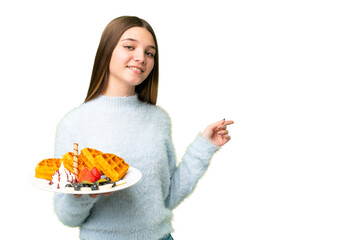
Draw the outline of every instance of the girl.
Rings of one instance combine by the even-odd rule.
[[[54,200],[55,211],[61,221],[67,225],[80,228],[80,238],[89,240],[94,239],[144,239],[148,240],[171,239],[172,225],[171,227],[172,210],[186,197],[192,192],[196,184],[207,168],[211,157],[219,148],[230,140],[226,127],[234,122],[223,120],[208,126],[194,141],[189,147],[180,164],[176,167],[176,159],[171,137],[170,119],[166,112],[156,105],[158,82],[158,47],[156,37],[152,28],[147,22],[136,17],[123,16],[115,19],[108,24],[103,33],[96,55],[88,93],[85,102],[62,119],[57,128],[55,156],[60,158],[71,149],[74,142],[79,143],[79,149],[88,147],[115,154],[125,159],[128,164],[140,170],[143,176],[139,183],[127,189],[110,194],[85,196],[65,194],[56,194]]]

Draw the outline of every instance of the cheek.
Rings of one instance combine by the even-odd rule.
[[[121,53],[117,51],[114,51],[111,58],[109,66],[110,71],[121,68],[121,67],[125,67],[131,58],[132,57],[127,54]]]
[[[148,60],[147,67],[147,72],[148,74],[153,70],[154,66],[154,61],[152,58],[149,62]]]

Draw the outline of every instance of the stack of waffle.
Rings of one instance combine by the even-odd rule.
[[[61,164],[61,160],[56,158],[48,158],[50,159],[45,159],[38,163],[37,167],[35,169],[35,177],[45,179],[51,181],[52,179],[52,175],[59,169]]]
[[[95,167],[99,170],[100,174],[104,174],[111,179],[111,181],[115,182],[122,178],[128,170],[129,166],[123,159],[119,157],[114,154],[107,153],[103,153],[98,150],[90,148],[83,148],[81,153],[78,157],[78,169],[86,168],[91,169]],[[45,159],[40,162],[35,169],[35,177],[50,180],[52,179],[52,175],[60,168],[61,162],[63,162],[65,168],[74,173],[73,161],[74,161],[74,152],[68,152],[60,159],[55,158]]]

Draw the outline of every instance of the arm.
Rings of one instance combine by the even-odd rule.
[[[170,137],[167,143],[171,177],[170,192],[166,200],[166,206],[172,209],[176,207],[179,203],[192,193],[197,183],[209,166],[210,160],[212,156],[219,148],[230,140],[226,126],[233,123],[232,121],[226,121],[224,120],[208,126],[201,135],[199,134],[193,143],[188,148],[180,164],[176,168],[176,158],[174,148]]]
[[[170,189],[168,197],[166,200],[166,206],[172,209],[174,208],[183,200],[190,194],[192,193],[197,183],[201,177],[207,169],[210,161],[211,156],[218,150],[218,147],[214,145],[199,134],[196,138],[194,142],[189,146],[185,154],[182,159],[181,163],[176,167],[176,159],[174,150],[172,142],[168,142],[168,149],[171,178]]]
[[[97,200],[88,196],[84,196],[80,198],[76,198],[73,194],[55,194],[54,199],[54,208],[57,215],[60,221],[64,224],[73,227],[80,226],[86,219],[89,215],[92,207]],[[67,115],[60,123],[57,128],[55,150],[55,157],[60,158],[62,157],[62,155],[72,150],[72,144],[77,140],[75,136],[74,132],[77,128],[73,124],[77,119],[72,116]]]
[[[81,225],[86,219],[89,215],[92,208],[94,204],[97,200],[97,198],[92,198],[89,196],[84,196],[80,198],[76,198],[73,194],[60,194],[56,193],[54,197],[54,208],[57,215],[59,219],[62,223],[71,227],[77,227]]]

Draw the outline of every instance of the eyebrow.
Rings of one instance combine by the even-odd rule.
[[[127,39],[122,39],[121,42],[126,41],[138,42],[138,40],[131,38],[125,38]],[[156,50],[156,47],[152,45],[147,46],[151,48],[155,50]]]

